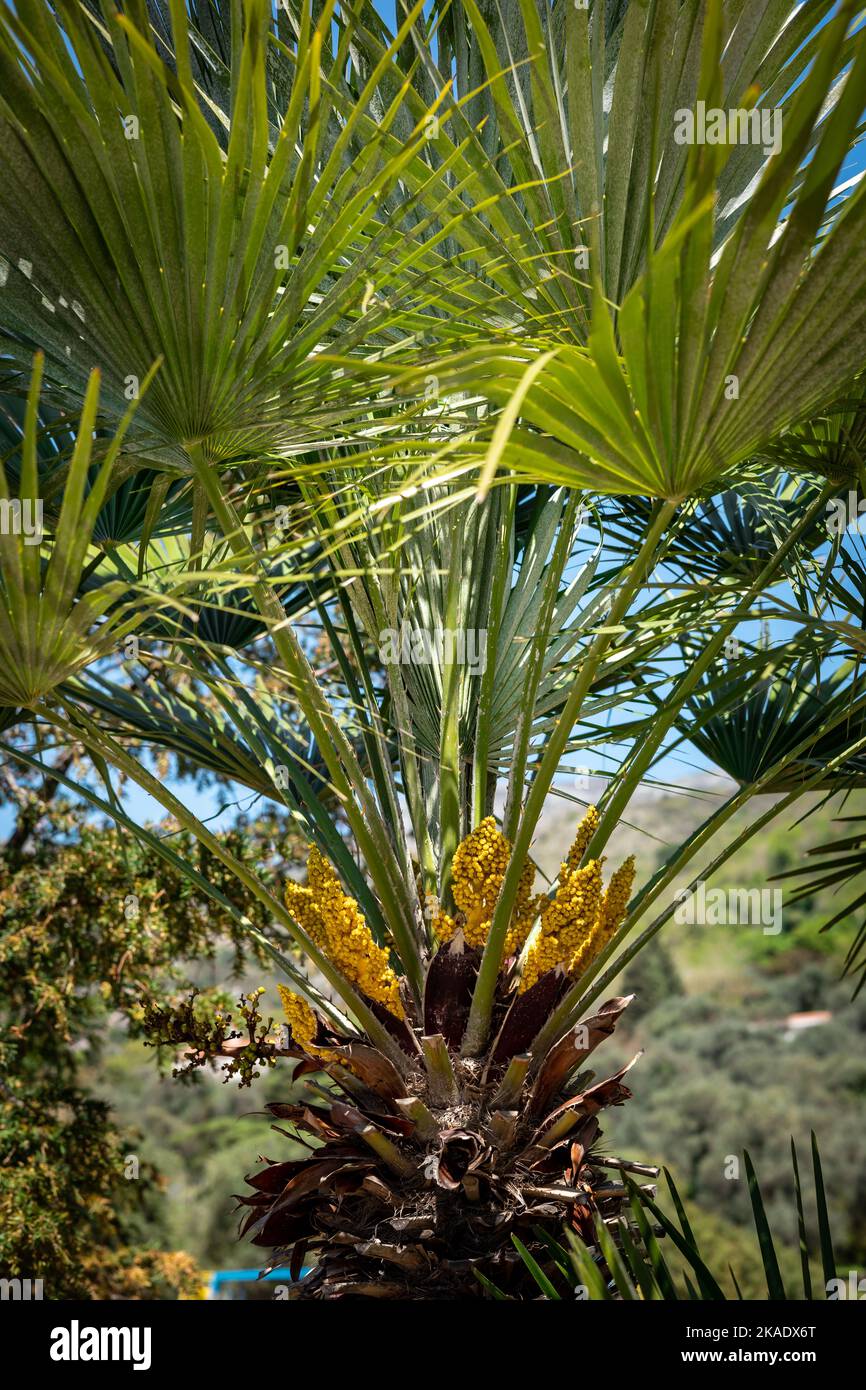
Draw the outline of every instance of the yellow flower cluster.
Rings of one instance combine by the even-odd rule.
[[[592,933],[575,954],[568,972],[575,976],[581,975],[606,946],[624,920],[631,896],[635,875],[635,859],[630,855],[613,875],[603,900],[597,923]]]
[[[315,1040],[318,1030],[318,1022],[312,1009],[304,998],[290,990],[285,986],[279,983],[278,990],[293,1042],[309,1055],[327,1058],[333,1055],[328,1049],[317,1046]]]
[[[504,953],[505,959],[518,954],[522,949],[529,935],[533,923],[540,909],[547,900],[545,893],[533,895],[532,890],[534,883],[536,867],[532,859],[527,859],[522,869],[518,887],[514,909],[505,940]]]
[[[462,926],[467,946],[479,948],[485,944],[511,854],[511,843],[497,828],[493,816],[484,819],[459,845],[452,860],[452,892],[454,901],[462,916]],[[525,941],[537,912],[540,899],[531,897],[536,866],[528,859],[522,870],[514,910],[506,939],[505,957],[518,952]],[[453,937],[458,924],[455,918],[442,911],[434,920],[434,929],[439,940],[445,942]]]
[[[496,827],[493,817],[487,817],[459,844],[452,861],[452,894],[457,907],[465,916],[464,933],[468,946],[479,947],[484,944],[511,854],[511,845]]]
[[[438,941],[442,944],[449,942],[453,937],[457,929],[456,920],[450,915],[440,908],[432,923],[433,930]]]
[[[631,855],[613,875],[607,890],[603,892],[602,861],[592,860],[581,869],[581,860],[599,824],[598,810],[590,805],[580,825],[566,860],[561,866],[557,892],[542,910],[539,930],[530,944],[521,976],[520,993],[530,989],[543,974],[561,964],[571,976],[579,976],[605,947],[624,919],[635,878],[635,861]]]
[[[542,975],[561,964],[569,974],[580,974],[605,946],[624,919],[634,880],[635,866],[631,857],[613,874],[607,893],[603,889],[602,861],[592,860],[581,868],[581,860],[601,821],[596,806],[588,807],[561,869],[556,895],[533,894],[536,867],[530,858],[523,865],[504,947],[504,960],[521,953],[540,911],[540,926],[529,946],[521,974],[520,993],[530,989]],[[461,924],[468,946],[481,947],[485,943],[511,853],[511,843],[497,830],[493,817],[487,817],[458,847],[452,863],[452,890],[458,913],[453,917],[441,910],[433,923],[439,941],[448,942]]]
[[[556,894],[542,911],[540,927],[528,950],[521,977],[520,992],[524,992],[535,984],[541,976],[559,964],[568,965],[590,935],[597,921],[602,901],[602,870],[600,861],[593,860],[583,868],[568,873],[567,863],[562,865],[559,885]]]
[[[567,873],[570,874],[579,868],[585,851],[599,826],[600,820],[599,814],[595,805],[589,805],[579,826],[566,860]]]
[[[634,884],[635,874],[635,857],[630,855],[613,875],[605,897],[601,917],[601,926],[608,938],[612,936],[624,920]]]
[[[311,847],[308,860],[308,883],[306,888],[292,882],[286,885],[285,899],[290,912],[341,973],[371,999],[382,1004],[393,1016],[401,1019],[405,1016],[399,993],[398,980],[390,964],[387,950],[377,945],[356,901],[344,893],[332,867],[316,847]]]

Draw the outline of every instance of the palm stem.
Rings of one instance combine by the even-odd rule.
[[[290,677],[293,691],[319,746],[335,788],[378,893],[408,979],[416,997],[420,999],[422,976],[419,951],[409,924],[413,921],[411,898],[385,828],[354,753],[337,722],[313,674],[306,657],[274,591],[265,578],[251,580],[251,590],[261,614],[270,621],[274,644]],[[222,489],[215,470],[207,463],[199,446],[192,445],[189,453],[222,529],[233,550],[249,572],[262,574],[261,560],[248,541],[236,511]]]
[[[676,504],[668,502],[657,506],[640,549],[617,590],[606,626],[599,631],[580,666],[573,685],[538,765],[520,822],[480,966],[464,1041],[464,1053],[471,1056],[480,1052],[486,1042],[506,932],[509,924],[523,866],[548,792],[580,710],[615,635],[617,627],[652,568],[667,526],[676,509]]]
[[[496,557],[490,598],[486,652],[486,663],[481,682],[473,757],[472,825],[476,826],[487,815],[492,713],[497,664],[498,639],[513,560],[513,529],[517,492],[516,484],[511,483],[493,493],[484,505],[498,508]]]
[[[460,598],[462,578],[462,514],[459,508],[452,514],[446,553],[448,569],[443,659],[440,740],[439,818],[440,824],[440,888],[442,904],[448,910],[451,905],[451,862],[461,837],[460,752],[460,701],[461,691],[460,670],[457,658],[457,634],[462,621]]]
[[[412,717],[400,662],[385,662],[385,670],[392,707],[392,726],[397,739],[406,804],[414,836],[425,892],[434,893],[437,886],[436,859],[419,771],[418,752],[413,732]],[[366,616],[369,636],[381,642],[381,634],[392,625],[386,609],[386,601],[382,592],[382,580],[371,564],[368,571],[368,582],[366,588],[353,587],[345,602],[346,611],[350,613],[353,601],[359,604],[362,622]]]
[[[528,660],[514,743],[503,822],[503,833],[510,839],[514,834],[520,812],[538,687],[542,677],[552,618],[559,593],[559,581],[572,549],[574,520],[580,494],[571,491],[560,519],[560,527],[546,584],[544,602],[539,614]]]

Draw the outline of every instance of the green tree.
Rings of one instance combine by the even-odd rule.
[[[129,1035],[141,1038],[143,1010],[174,1003],[193,987],[185,963],[218,958],[225,975],[266,960],[266,950],[239,930],[235,919],[203,901],[185,876],[168,874],[161,859],[138,841],[110,827],[93,825],[52,786],[33,791],[16,781],[19,814],[0,859],[0,967],[3,977],[0,1109],[0,1138],[4,1159],[0,1181],[0,1268],[5,1276],[42,1278],[46,1298],[171,1297],[196,1295],[202,1280],[191,1257],[160,1249],[156,1242],[166,1237],[160,1173],[140,1156],[140,1134],[118,1128],[108,1105],[91,1093],[82,1069],[98,1067],[111,1020],[121,1018]],[[261,850],[274,826],[266,825],[227,837],[244,854]],[[222,986],[203,995],[205,1009],[238,1011]],[[202,871],[220,882],[221,865],[201,856]]]
[[[673,957],[661,940],[656,940],[630,964],[624,975],[623,988],[625,992],[636,996],[629,1015],[631,1022],[635,1022],[658,1005],[670,999],[674,999],[684,993],[682,982]]]

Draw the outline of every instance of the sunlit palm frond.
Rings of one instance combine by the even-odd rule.
[[[585,5],[559,0],[541,7],[530,0],[497,0],[493,5],[434,5],[430,24],[417,23],[403,65],[414,60],[413,85],[419,100],[447,80],[464,107],[449,117],[453,136],[468,138],[467,157],[475,166],[486,162],[514,193],[518,217],[503,240],[499,264],[521,263],[533,273],[532,295],[503,303],[503,316],[530,334],[545,333],[555,342],[585,342],[591,324],[591,281],[598,280],[608,301],[620,305],[668,234],[689,191],[689,147],[677,137],[677,117],[700,99],[702,51],[717,30],[714,101],[725,110],[755,103],[789,121],[798,85],[824,43],[823,29],[834,9],[833,0],[803,5],[757,0],[752,3],[630,5],[623,0],[591,0]],[[717,213],[712,225],[712,246],[718,250],[743,216],[770,155],[764,141],[741,142],[717,173]],[[843,91],[841,78],[851,60],[850,42],[835,50],[828,69],[825,106],[809,135],[799,164],[787,169],[787,203],[799,189],[806,164]],[[357,41],[374,59],[384,42],[383,26],[368,10]],[[850,186],[835,192],[827,220],[837,218]],[[484,271],[496,280],[496,261]]]
[[[0,505],[4,511],[0,535],[0,702],[31,708],[63,682],[108,651],[117,650],[124,637],[140,625],[148,598],[132,594],[120,579],[89,592],[82,591],[93,532],[131,411],[102,455],[95,476],[91,470],[99,386],[98,374],[92,374],[86,395],[59,512],[50,532],[40,494],[37,460],[37,418],[42,363],[38,358],[32,380],[23,435],[18,498],[11,497],[4,468],[0,464]]]
[[[376,80],[339,113],[320,55],[334,8],[329,4],[314,24],[305,8],[282,62],[292,79],[275,138],[268,114],[269,55],[276,41],[265,0],[247,0],[233,38],[230,132],[225,150],[204,115],[208,103],[195,83],[190,48],[202,57],[184,6],[171,5],[173,52],[168,56],[142,0],[102,18],[82,6],[64,6],[59,18],[45,5],[41,23],[26,27],[14,10],[4,10],[0,38],[3,227],[5,351],[20,360],[35,336],[45,350],[47,375],[68,391],[81,391],[93,365],[103,370],[103,408],[119,417],[155,362],[161,369],[136,418],[135,448],[153,463],[188,473],[187,446],[196,445],[210,461],[226,461],[273,446],[286,451],[332,442],[370,409],[367,393],[353,405],[351,384],[320,357],[323,343],[346,353],[393,315],[386,282],[399,298],[402,268],[446,304],[449,292],[432,284],[420,233],[407,224],[423,181],[433,202],[450,197],[443,180],[416,155],[424,140],[421,129],[404,145],[390,135],[391,116],[372,112]],[[388,210],[387,197],[404,176],[416,190]],[[347,59],[351,21],[331,65],[339,72]]]
[[[634,493],[675,500],[717,485],[785,426],[831,402],[860,367],[866,342],[866,269],[855,251],[866,216],[866,187],[861,183],[826,229],[823,221],[837,177],[859,129],[861,85],[866,74],[866,31],[847,34],[856,6],[846,2],[823,29],[812,65],[791,98],[778,153],[768,162],[737,223],[718,252],[714,244],[720,179],[733,147],[695,144],[690,151],[679,210],[638,278],[627,290],[613,322],[596,268],[592,326],[585,348],[547,339],[523,340],[445,361],[440,369],[447,389],[477,391],[513,414],[515,426],[480,457],[483,489],[499,465],[547,482],[611,493]],[[713,108],[722,101],[720,67],[723,44],[722,6],[714,0],[707,4],[699,98]],[[843,56],[849,64],[836,106],[826,122],[821,114]],[[788,206],[790,183],[812,151],[794,201]]]

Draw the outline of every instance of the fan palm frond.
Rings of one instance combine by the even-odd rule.
[[[866,758],[859,752],[837,767],[837,761],[847,748],[860,742],[865,731],[866,683],[846,662],[826,672],[817,658],[802,658],[794,662],[773,660],[759,650],[751,665],[751,681],[741,667],[726,680],[714,681],[712,690],[700,689],[687,703],[680,726],[691,744],[742,786],[761,783],[766,792],[786,791],[807,778],[811,780],[823,764],[834,764],[826,784],[836,790],[866,785]],[[770,785],[764,780],[766,771],[782,762],[784,769]]]
[[[767,163],[742,215],[719,249],[713,245],[719,201],[719,180],[734,147],[694,144],[689,152],[682,201],[667,231],[612,318],[597,268],[591,327],[585,349],[550,337],[473,350],[440,364],[447,389],[479,392],[504,411],[509,425],[481,457],[481,490],[486,490],[498,465],[553,484],[676,500],[717,485],[783,428],[837,395],[859,369],[866,344],[866,270],[855,252],[866,216],[866,186],[862,183],[822,231],[840,169],[858,134],[861,114],[859,93],[866,73],[866,31],[847,32],[857,6],[845,2],[823,30],[814,61],[791,98],[778,153]],[[708,0],[698,98],[713,109],[721,103],[722,4]],[[826,122],[822,113],[842,58],[848,66],[838,101]],[[791,181],[806,160],[805,171],[789,207]]]
[[[193,75],[191,52],[203,57],[184,5],[172,5],[171,64],[142,0],[102,18],[80,5],[66,6],[56,15],[43,0],[27,28],[12,9],[4,10],[0,27],[2,177],[5,351],[19,361],[35,335],[46,353],[46,374],[66,391],[81,391],[92,366],[103,370],[103,408],[119,417],[156,361],[161,368],[136,417],[134,445],[143,457],[173,471],[190,472],[186,446],[195,445],[215,464],[273,447],[287,452],[336,438],[370,407],[366,392],[354,406],[348,384],[320,354],[325,339],[335,351],[348,351],[392,314],[383,285],[405,273],[423,283],[426,249],[407,221],[416,195],[398,199],[390,216],[379,211],[424,144],[422,128],[405,144],[389,147],[391,116],[374,114],[375,79],[343,115],[336,110],[320,54],[334,11],[330,2],[314,22],[304,7],[290,50],[271,33],[271,9],[261,0],[245,0],[233,34],[230,135],[225,150],[203,114],[208,104]],[[268,116],[268,54],[278,43],[292,80],[275,140]],[[425,164],[414,180],[425,179],[432,202],[450,197],[442,179]],[[351,20],[332,63],[340,71],[350,50]],[[431,292],[448,301],[445,286]]]
[[[57,521],[50,536],[46,534],[37,463],[37,423],[42,361],[36,358],[23,434],[19,498],[10,497],[4,468],[0,464],[0,505],[4,512],[0,532],[0,699],[4,704],[32,708],[76,672],[108,652],[117,650],[125,637],[140,625],[147,596],[132,597],[126,584],[119,580],[87,593],[82,592],[89,547],[115,461],[132,413],[131,407],[87,485],[94,451],[93,430],[98,405],[99,379],[95,371],[90,378]]]

